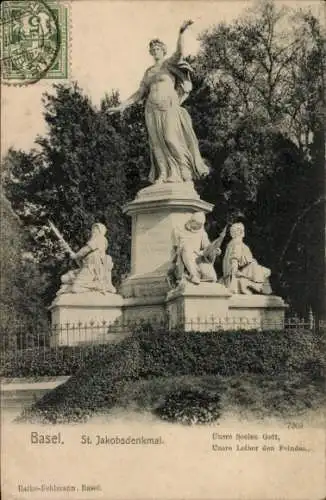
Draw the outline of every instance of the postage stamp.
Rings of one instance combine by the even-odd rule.
[[[68,75],[68,60],[69,54],[68,47],[69,39],[68,32],[69,10],[67,4],[53,0],[36,0],[32,1],[20,0],[9,0],[3,2],[1,9],[1,39],[2,81],[7,84],[19,84],[24,85],[33,83],[42,79],[66,79]]]

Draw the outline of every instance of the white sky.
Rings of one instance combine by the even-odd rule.
[[[118,88],[123,99],[136,90],[145,69],[153,62],[147,49],[150,38],[160,38],[166,42],[170,52],[174,49],[178,29],[183,20],[191,18],[195,21],[188,36],[189,52],[194,53],[198,45],[196,41],[196,35],[211,25],[223,21],[230,22],[252,4],[252,0],[198,0],[194,1],[138,0],[123,1],[115,0],[73,0],[70,9],[71,26],[70,81],[76,80],[84,91],[90,95],[94,104],[98,104],[105,93]],[[50,90],[54,81],[45,80],[25,87],[14,87],[2,86],[2,105],[1,150],[4,155],[9,147],[30,149],[37,134],[42,134],[46,131],[42,113],[41,97],[43,92]],[[278,3],[292,7],[311,7],[316,15],[321,15],[321,0],[282,0]]]

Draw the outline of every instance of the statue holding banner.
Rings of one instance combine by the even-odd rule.
[[[91,235],[87,243],[77,253],[73,252],[67,244],[61,237],[60,242],[64,251],[69,251],[70,258],[75,261],[78,266],[76,269],[69,271],[61,277],[61,281],[62,285],[57,294],[58,295],[65,293],[79,293],[95,291],[103,293],[116,293],[116,289],[112,284],[111,277],[111,273],[113,266],[112,258],[106,253],[108,242],[105,236],[107,231],[106,227],[102,223],[97,223],[92,226]]]

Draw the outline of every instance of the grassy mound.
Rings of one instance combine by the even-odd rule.
[[[309,378],[293,373],[285,373],[270,377],[254,374],[244,374],[225,377],[216,375],[200,376],[189,376],[157,377],[127,382],[121,391],[118,402],[119,409],[153,412],[157,416],[166,420],[185,424],[214,422],[221,416],[235,414],[245,419],[251,418],[262,419],[270,417],[283,418],[294,418],[305,413],[311,409],[323,408],[326,402],[323,386],[316,381],[312,382]],[[187,394],[181,401],[178,397],[179,393]]]
[[[288,412],[292,407],[297,410],[322,404],[326,367],[324,341],[309,331],[273,331],[257,332],[240,331],[213,333],[152,331],[148,327],[116,345],[109,345],[89,357],[87,366],[81,369],[65,383],[47,394],[32,407],[19,417],[19,421],[34,421],[48,423],[75,422],[86,420],[96,413],[107,412],[115,406],[126,406],[134,404],[139,408],[154,410],[157,415],[169,420],[187,423],[199,422],[203,423],[215,420],[233,399],[236,405],[256,409],[265,408],[267,413]]]

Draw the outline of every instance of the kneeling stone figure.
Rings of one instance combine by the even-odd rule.
[[[220,246],[225,236],[225,229],[221,234],[214,242],[210,243],[208,236],[204,228],[205,216],[204,212],[195,212],[182,228],[175,229],[173,234],[174,244],[173,249],[172,264],[169,271],[169,279],[172,286],[176,286],[185,278],[193,284],[199,285],[201,281],[212,282],[217,282],[217,276],[214,267],[214,262],[217,256],[221,254]]]

